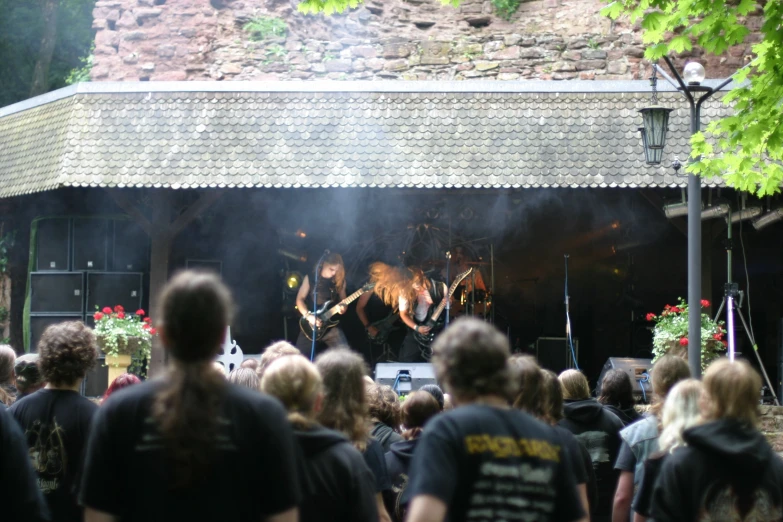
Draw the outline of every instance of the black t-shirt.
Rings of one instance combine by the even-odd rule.
[[[113,395],[102,405],[93,425],[79,500],[83,505],[117,516],[124,522],[143,521],[234,521],[257,520],[295,508],[301,499],[297,481],[294,437],[284,409],[277,400],[242,387],[226,385],[218,419],[220,427],[215,440],[215,453],[210,470],[188,487],[175,490],[171,488],[171,473],[165,447],[151,414],[152,403],[162,381],[155,380],[127,388]]]
[[[371,437],[378,441],[381,445],[384,452],[388,452],[391,444],[403,441],[402,436],[394,431],[391,427],[381,422],[376,422],[373,426],[371,432]]]
[[[28,449],[23,433],[10,414],[3,407],[0,411],[0,489],[3,498],[2,507],[3,518],[15,522],[37,522],[49,520],[49,514],[44,500],[37,483],[36,475],[31,466]]]
[[[615,465],[615,469],[623,471],[635,472],[636,464],[636,457],[627,442],[623,440],[620,447]]]
[[[430,420],[414,454],[410,472],[409,498],[427,494],[435,497],[447,504],[447,517],[450,522],[467,522],[493,520],[527,520],[567,522],[581,518],[583,514],[567,453],[563,448],[563,442],[554,430],[521,411],[476,404],[461,407]]]
[[[98,406],[74,391],[47,389],[42,389],[13,404],[9,410],[24,432],[33,468],[37,474],[38,484],[48,504],[53,520],[59,522],[82,521],[84,511],[78,506],[76,494],[84,462],[84,450],[87,444],[91,422]]]
[[[381,445],[377,440],[370,438],[367,443],[367,446],[363,454],[364,460],[374,477],[375,481],[375,492],[380,493],[391,488],[391,482],[387,468],[383,449]]]

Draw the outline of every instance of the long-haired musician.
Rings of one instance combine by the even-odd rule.
[[[413,333],[428,334],[431,328],[420,323],[425,322],[429,316],[431,308],[440,304],[442,300],[446,299],[447,291],[445,283],[429,278],[419,267],[411,267],[404,270],[406,282],[398,296],[398,307],[400,314],[400,318],[409,329],[400,350],[400,362],[424,362],[429,360],[431,351],[429,347],[420,346]]]
[[[315,307],[320,310],[327,301],[331,301],[332,306],[345,299],[346,295],[345,269],[342,257],[337,253],[331,253],[326,256],[321,264],[317,279],[317,287],[315,292],[316,300]],[[305,275],[296,297],[296,306],[301,315],[305,317],[311,326],[322,327],[321,321],[314,315],[312,280],[316,279],[317,265],[311,274]],[[338,325],[327,331],[320,341],[316,341],[316,354],[311,354],[312,346],[312,341],[300,331],[297,341],[296,346],[306,357],[315,356],[323,346],[331,347],[346,344],[346,338]],[[343,304],[339,313],[343,313],[347,310]]]

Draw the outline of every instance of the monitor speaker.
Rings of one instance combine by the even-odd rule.
[[[427,384],[437,384],[433,368],[431,363],[378,363],[375,368],[375,381],[379,384],[390,385],[399,395],[405,395],[422,387]]]
[[[82,273],[35,272],[30,274],[30,313],[71,314],[83,314],[84,291],[83,293],[84,277]]]
[[[605,364],[599,376],[596,391],[596,395],[600,395],[601,391],[601,384],[606,373],[613,369],[619,369],[626,373],[630,378],[633,385],[633,391],[635,399],[639,402],[649,403],[652,397],[652,386],[651,379],[652,359],[632,358],[610,357]]]
[[[567,369],[574,368],[575,366],[570,347],[567,338],[543,337],[539,337],[536,342],[536,355],[539,365],[558,374]],[[574,354],[578,361],[578,339],[573,339],[574,349]]]
[[[36,267],[36,271],[66,271],[69,269],[70,220],[66,219],[53,219],[41,219],[37,224]]]
[[[111,307],[122,305],[126,311],[132,313],[142,307],[143,274],[139,273],[87,273],[87,287],[88,291],[87,302],[87,313],[92,313],[96,308]]]
[[[108,234],[109,226],[109,221],[104,219],[73,219],[73,270],[100,271],[107,269]]]
[[[105,359],[103,355],[100,355],[96,364],[86,375],[82,385],[82,393],[85,397],[92,398],[99,398],[103,396],[108,386],[108,368],[105,364]]]
[[[82,315],[51,315],[39,316],[31,315],[29,319],[29,333],[28,352],[38,352],[38,344],[44,331],[51,325],[71,321],[82,321]]]
[[[135,222],[118,220],[114,222],[113,241],[112,271],[121,272],[145,272],[148,270],[150,241],[145,232]]]

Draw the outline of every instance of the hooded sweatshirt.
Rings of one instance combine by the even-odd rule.
[[[624,409],[620,409],[618,406],[605,404],[603,407],[615,415],[620,419],[624,426],[627,426],[644,417],[641,414],[637,412],[633,406],[629,408]]]
[[[783,461],[773,451],[762,434],[753,427],[733,419],[722,419],[687,430],[682,434],[687,446],[677,450],[665,459],[653,490],[651,513],[656,522],[718,520],[752,520],[758,522],[783,520]]]
[[[394,443],[403,441],[402,436],[394,431],[391,427],[379,421],[374,423],[370,435],[382,445],[384,453],[390,451],[390,446]]]
[[[617,483],[618,473],[614,468],[621,441],[619,433],[623,428],[622,422],[593,398],[583,400],[566,400],[564,408],[564,418],[557,424],[575,435],[578,440],[584,445],[590,455],[597,482],[598,503],[591,510],[593,515],[603,517],[611,515],[615,488]]]
[[[365,463],[364,458],[341,433],[318,426],[310,430],[294,432],[298,448],[298,477],[303,499],[299,509],[299,522],[320,522],[335,521],[363,522],[378,519],[374,487],[375,479]]]
[[[387,512],[391,515],[393,521],[397,522],[404,519],[404,511],[403,506],[407,498],[403,499],[403,494],[409,481],[408,472],[415,448],[419,439],[405,440],[391,444],[389,452],[385,455],[387,467],[393,488],[384,492],[383,494]]]

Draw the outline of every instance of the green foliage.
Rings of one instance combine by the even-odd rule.
[[[692,157],[698,160],[687,167],[687,171],[709,177],[723,177],[729,186],[761,196],[777,193],[783,180],[783,76],[783,31],[780,24],[783,19],[783,1],[771,0],[765,3],[762,12],[761,41],[752,46],[753,59],[747,66],[734,75],[734,88],[723,99],[724,103],[732,104],[734,115],[710,123],[705,130],[692,138]],[[614,0],[601,10],[603,14],[613,19],[626,15],[632,22],[641,21],[643,42],[649,45],[644,56],[652,62],[672,52],[677,53],[690,50],[695,44],[711,54],[721,55],[730,47],[744,42],[750,33],[745,17],[757,9],[754,0]],[[715,146],[706,140],[710,137]]]
[[[15,242],[15,230],[0,237],[0,275],[8,274],[9,266],[9,253]]]
[[[601,46],[600,45],[595,39],[591,38],[587,41],[588,48],[593,49],[597,49]]]
[[[9,311],[6,307],[0,306],[0,323],[3,323],[8,319],[9,315]]]
[[[243,30],[249,33],[252,40],[259,41],[272,37],[277,37],[284,36],[287,30],[287,25],[283,19],[272,17],[255,17],[243,26]]]
[[[297,6],[298,11],[304,14],[315,14],[322,13],[329,15],[343,12],[350,8],[351,9],[358,7],[362,2],[362,0],[305,0],[301,2]]]
[[[509,20],[519,7],[521,3],[521,0],[491,0],[492,4],[495,8],[497,15],[506,20]]]
[[[0,107],[26,99],[29,95],[34,68],[43,33],[42,11],[38,1],[0,0]],[[60,0],[55,47],[48,75],[48,91],[66,86],[66,79],[73,69],[81,66],[80,59],[90,54],[90,47],[94,39],[92,27],[92,13],[96,0]]]
[[[71,71],[65,79],[65,84],[70,85],[78,83],[89,82],[91,78],[91,71],[93,66],[94,56],[94,43],[90,49],[90,54],[80,59],[81,66],[73,69]]]
[[[100,346],[107,356],[130,355],[135,365],[133,373],[146,377],[146,367],[141,362],[150,360],[152,339],[157,333],[148,317],[144,318],[144,311],[139,309],[138,313],[127,312],[119,305],[113,308],[107,307],[100,309],[96,306],[94,330]]]
[[[667,305],[660,315],[647,314],[647,320],[656,324],[653,330],[653,347],[654,361],[670,352],[675,354],[687,351],[688,342],[689,316],[688,306],[682,298],[678,298],[678,304],[674,306]],[[725,350],[724,330],[722,321],[716,322],[705,313],[701,313],[701,364],[703,370],[713,361],[722,355]],[[710,305],[708,301],[701,301],[702,308]]]

